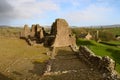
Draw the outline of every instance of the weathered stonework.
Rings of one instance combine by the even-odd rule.
[[[76,46],[76,39],[74,35],[73,36],[72,32],[69,27],[68,23],[63,19],[56,19],[56,20],[53,24],[51,28],[51,32],[50,34],[46,34],[46,32],[45,32],[43,27],[42,27],[38,24],[34,25],[34,23],[31,28],[31,31],[29,30],[27,26],[25,26],[24,33],[25,31],[24,35],[28,37],[29,35],[29,40],[26,41],[32,40],[30,41],[35,43],[32,44],[36,43],[35,42],[39,44],[43,43],[45,46],[58,47],[72,46]]]
[[[24,36],[24,38],[28,38],[30,35],[30,27],[29,29],[28,25],[25,24],[24,27],[24,29],[21,33],[21,35],[22,39]]]
[[[55,37],[55,38],[54,42],[52,46],[55,47],[62,47],[66,46],[77,45],[75,44],[76,42],[75,35],[74,37],[71,31],[67,22],[63,19],[56,19],[56,20],[53,24],[51,30],[51,35],[54,35]]]
[[[43,28],[40,28],[39,33],[39,39],[43,41],[44,37],[45,33],[44,35],[44,31]]]
[[[30,37],[35,37],[36,27],[36,25],[32,25],[31,29],[31,33]]]
[[[29,44],[33,46],[36,46],[41,45],[39,46],[43,45],[44,35],[45,35],[44,28],[43,28],[38,24],[35,25],[34,23],[31,28],[31,31],[27,25],[24,26],[24,29],[21,33],[21,38],[25,38],[28,43]]]
[[[88,33],[85,37],[86,40],[91,40],[92,39],[92,35],[88,32]]]
[[[79,57],[87,64],[95,69],[99,70],[103,75],[103,76],[105,79],[106,80],[120,80],[118,77],[117,73],[115,69],[115,61],[114,61],[110,58],[108,56],[104,57],[102,57],[94,55],[94,53],[90,51],[87,47],[83,46],[80,46],[79,51]]]

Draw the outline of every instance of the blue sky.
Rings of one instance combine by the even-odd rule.
[[[74,26],[83,26],[100,25],[105,25],[120,24],[120,0],[1,0],[0,5],[0,25],[9,25],[18,26],[22,26],[25,24],[31,25],[34,24],[39,24],[43,26],[46,25],[52,25],[56,18],[61,18],[66,19],[69,24],[69,25]]]

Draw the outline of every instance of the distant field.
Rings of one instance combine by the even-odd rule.
[[[111,32],[116,35],[117,34],[119,34],[120,36],[120,27],[116,27],[118,28],[109,28],[105,30],[109,30],[107,31]]]
[[[20,33],[22,30],[22,28],[16,27],[0,27],[0,36],[5,37],[10,37],[8,38],[12,37],[10,38],[16,38],[20,37]]]
[[[97,55],[99,55],[99,56],[108,56],[111,57],[114,60],[116,61],[116,69],[120,73],[120,47],[110,46],[109,45],[105,45],[105,44],[98,43],[92,40],[91,41],[88,41],[88,40],[78,39],[77,43],[78,45],[85,45]],[[116,44],[116,43],[118,43],[118,42],[115,43],[115,41],[113,41],[112,43]],[[120,42],[119,43],[120,43]]]
[[[93,37],[93,40],[95,40],[96,31],[99,31],[99,35],[98,35],[100,40],[105,41],[115,40],[117,38],[114,36],[119,35],[120,35],[120,27],[113,27],[109,28],[111,27],[107,28],[102,27],[96,28],[98,27],[94,28],[96,27],[92,28],[92,27],[87,28],[83,27],[85,28],[77,27],[79,28],[72,28],[73,33],[76,34],[76,37],[79,37],[80,34],[85,34],[89,32]]]

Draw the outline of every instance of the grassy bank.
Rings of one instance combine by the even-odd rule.
[[[108,56],[114,60],[116,61],[116,68],[114,69],[118,70],[116,71],[120,73],[120,47],[112,46],[107,45],[99,43],[96,42],[91,40],[91,41],[84,40],[82,39],[78,39],[77,42],[78,45],[85,45],[97,55],[102,56]],[[114,41],[114,43],[115,43],[115,42]]]

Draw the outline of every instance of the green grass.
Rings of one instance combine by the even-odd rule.
[[[115,62],[116,60],[116,68],[115,68],[117,72],[119,72],[120,74],[120,47],[110,46],[99,43],[96,42],[91,40],[89,41],[81,39],[78,39],[77,42],[78,45],[85,45],[92,51],[97,55],[102,56],[108,56],[114,60]],[[115,43],[115,42],[114,41],[114,43]]]
[[[114,28],[106,29],[110,32],[112,32],[117,35],[117,34],[120,35],[120,27],[116,27],[118,28]]]
[[[22,28],[12,27],[0,27],[0,36],[9,37],[18,37],[16,38],[20,37],[20,33],[22,30]]]
[[[31,60],[33,58],[33,62],[34,61],[38,61],[41,62],[47,59],[48,59],[48,58],[45,53],[48,51],[48,48],[45,48],[41,46],[42,47],[37,47],[29,46],[25,40],[18,39],[16,38],[17,39],[4,38],[0,38],[0,51],[1,55],[0,53],[0,59],[3,54],[5,56],[4,59],[7,58],[11,58],[15,56],[15,57],[18,56],[20,58],[30,58]],[[35,59],[33,57],[35,57],[36,56],[41,56],[39,57],[38,57]]]
[[[120,45],[120,41],[110,41],[107,43],[115,44],[116,45]]]

